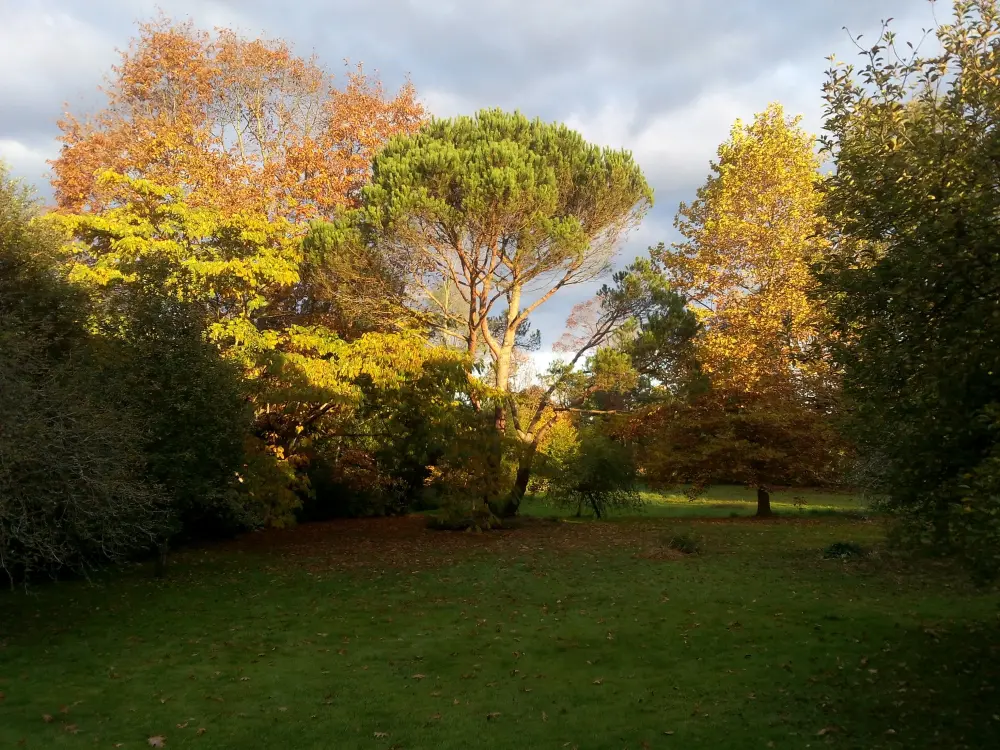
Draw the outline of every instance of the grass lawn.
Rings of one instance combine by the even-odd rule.
[[[178,554],[167,578],[154,581],[145,566],[94,581],[42,585],[30,592],[0,592],[0,748],[143,748],[156,735],[170,748],[407,748],[920,748],[1000,748],[1000,593],[975,590],[947,565],[931,561],[904,562],[887,553],[844,561],[823,558],[822,550],[835,541],[852,541],[878,551],[882,534],[878,521],[829,516],[760,522],[747,519],[641,518],[612,522],[533,523],[518,530],[475,534],[427,531],[418,517],[308,525]],[[701,552],[683,557],[664,542],[679,530],[700,538]]]
[[[737,486],[712,486],[701,496],[693,500],[681,492],[642,492],[643,508],[629,512],[633,515],[650,518],[669,517],[727,517],[754,516],[757,506],[756,491]],[[771,504],[773,512],[786,516],[808,516],[851,513],[860,514],[867,512],[866,504],[859,496],[848,493],[828,492],[812,490],[795,489],[771,492]],[[544,496],[525,499],[521,511],[525,516],[569,516],[576,511],[546,503]],[[583,514],[589,517],[591,513],[585,509]]]

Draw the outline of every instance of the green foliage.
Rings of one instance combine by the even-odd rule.
[[[642,288],[635,297],[643,302],[634,309],[627,324],[615,334],[614,343],[622,351],[628,354],[631,364],[638,376],[638,382],[633,396],[641,402],[661,398],[666,394],[679,395],[698,386],[698,366],[693,347],[693,343],[701,327],[697,317],[688,306],[686,298],[671,288],[665,274],[655,260],[639,258],[630,269],[631,274],[641,280]],[[662,256],[666,249],[662,243],[649,251],[652,259]]]
[[[55,572],[63,568],[83,569],[112,560],[118,560],[150,546],[167,522],[167,496],[148,474],[148,461],[142,450],[146,427],[141,416],[118,397],[124,384],[117,380],[107,362],[122,352],[86,332],[85,325],[88,313],[86,297],[60,277],[55,261],[59,241],[33,218],[34,208],[28,196],[0,170],[0,415],[0,569],[15,580],[43,571]]]
[[[835,241],[818,269],[823,295],[833,316],[832,327],[850,410],[847,427],[866,460],[871,491],[887,495],[887,506],[898,512],[904,537],[915,544],[961,553],[978,574],[989,577],[1000,572],[1000,500],[997,461],[1000,434],[996,429],[1000,387],[1000,319],[997,307],[1000,273],[997,237],[1000,232],[997,153],[1000,141],[996,112],[1000,102],[1000,5],[993,0],[956,1],[954,20],[935,31],[942,55],[895,57],[895,36],[887,29],[859,69],[838,63],[831,69],[825,89],[827,137],[823,145],[835,157],[837,170],[826,183],[826,211]]]
[[[577,509],[578,514],[585,508],[592,511],[596,517],[600,518],[612,511],[634,508],[643,505],[638,489],[638,473],[631,451],[627,447],[605,435],[595,426],[588,426],[580,429],[578,442],[570,447],[557,466],[549,481],[549,495],[559,504]]]
[[[244,442],[252,424],[252,411],[244,395],[241,375],[235,365],[222,359],[217,348],[206,340],[203,318],[192,304],[159,294],[154,290],[137,290],[127,286],[112,290],[107,299],[115,308],[104,307],[98,326],[114,342],[120,355],[110,366],[125,403],[141,417],[146,428],[141,445],[147,458],[149,476],[168,491],[174,531],[185,537],[215,537],[255,525],[259,520],[236,490],[236,476],[244,461]]]
[[[554,480],[566,473],[578,455],[580,448],[580,438],[576,424],[566,413],[554,420],[549,428],[539,440],[536,470],[533,474],[529,489],[533,493],[548,493]]]
[[[687,555],[701,553],[703,542],[702,538],[690,530],[670,534],[667,538],[665,544],[667,548],[681,553]]]
[[[844,560],[862,556],[865,552],[864,548],[860,545],[854,542],[835,542],[824,549],[824,557],[829,558],[835,558]]]
[[[406,439],[433,452],[441,448],[416,423],[431,423],[442,399],[451,402],[456,392],[456,373],[464,379],[465,361],[459,354],[430,346],[419,332],[402,326],[392,333],[378,328],[386,323],[373,291],[369,317],[360,316],[344,289],[366,290],[362,275],[380,290],[391,286],[392,270],[373,255],[337,255],[338,244],[318,231],[302,245],[292,224],[263,217],[189,206],[178,189],[108,173],[100,183],[114,200],[101,214],[60,215],[52,218],[75,240],[67,252],[70,276],[86,287],[109,320],[94,323],[117,329],[116,335],[135,344],[146,369],[134,374],[138,380],[161,377],[170,382],[149,401],[167,442],[155,449],[167,481],[198,501],[198,506],[232,510],[231,516],[283,527],[293,522],[298,511],[308,518],[348,512],[386,512],[414,494],[428,455],[407,454]],[[209,476],[219,491],[208,495],[194,484],[194,475]],[[215,480],[235,477],[243,497],[236,498]],[[185,436],[205,441],[202,456],[188,450]],[[351,495],[355,500],[324,509],[335,495]],[[253,425],[247,423],[239,393],[249,400]],[[237,478],[235,470],[245,443],[250,451]],[[238,378],[213,352],[213,348],[240,371]],[[184,378],[200,367],[198,383]],[[427,378],[437,390],[429,397]]]
[[[494,510],[505,496],[514,477],[510,458],[514,448],[513,441],[492,429],[492,413],[469,411],[455,426],[455,432],[437,461],[430,469],[425,483],[438,508],[436,515],[444,524],[444,529],[489,528],[499,523]]]

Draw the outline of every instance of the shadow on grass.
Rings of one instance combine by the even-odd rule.
[[[812,677],[809,699],[824,705],[830,723],[824,736],[839,737],[836,744],[841,747],[852,741],[860,746],[895,748],[931,747],[962,748],[1000,747],[1000,623],[973,623],[930,625],[921,629],[900,630],[877,651],[852,664],[843,664]],[[860,744],[861,736],[882,739],[876,745]]]

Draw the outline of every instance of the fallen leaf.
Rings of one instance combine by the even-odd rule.
[[[418,673],[411,676],[412,679],[421,680],[425,678],[425,675],[421,674]]]
[[[385,732],[378,731],[374,732],[374,734],[375,739],[384,739],[389,737],[389,734]]]
[[[197,729],[196,733],[197,737],[202,735],[207,731],[205,727],[201,727]]]
[[[178,723],[175,728],[182,729],[187,728],[189,722],[186,722],[182,723]]]
[[[166,741],[165,736],[159,735],[149,737],[147,741],[149,746],[159,748],[165,747]]]
[[[433,697],[440,697],[442,693],[441,692],[440,690],[435,690],[429,694]]]
[[[54,720],[52,715],[48,714],[43,714],[42,718],[45,723],[50,723]]]
[[[592,684],[597,685],[601,685],[603,682],[603,678],[597,678],[599,679],[595,679]]]
[[[70,724],[63,727],[64,731],[68,732],[72,734],[76,734],[80,731],[76,724]]]
[[[546,712],[544,711],[542,711],[541,716],[543,722],[547,722],[548,717]]]
[[[487,714],[487,720],[493,720],[499,718],[501,714],[500,712],[491,712]]]
[[[835,726],[829,726],[821,729],[817,732],[817,736],[823,736],[829,734],[835,733],[839,731],[839,727]]]
[[[674,734],[675,732],[673,731],[664,731],[663,734],[669,736],[675,735]]]

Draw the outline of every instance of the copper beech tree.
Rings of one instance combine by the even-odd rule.
[[[245,39],[229,29],[216,29],[215,34],[162,17],[143,25],[102,88],[107,97],[105,107],[86,120],[69,113],[60,121],[62,151],[52,163],[55,194],[60,209],[101,211],[105,202],[95,176],[105,170],[182,188],[190,206],[215,208],[228,214],[244,212],[297,221],[328,216],[338,207],[352,205],[368,177],[373,153],[394,134],[414,132],[425,116],[409,82],[393,96],[387,96],[378,80],[366,75],[360,66],[350,71],[340,89],[314,57],[299,57],[281,40]]]

